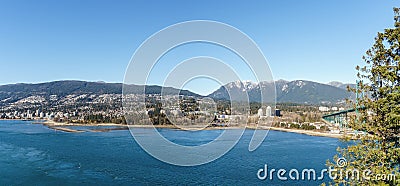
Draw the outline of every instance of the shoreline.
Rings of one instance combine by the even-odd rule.
[[[308,132],[308,130],[290,129],[275,127],[269,127],[269,130],[279,131],[283,132],[287,132],[301,134],[312,136],[327,137],[341,139],[346,136],[343,135],[345,134],[332,133],[322,132],[310,130]]]
[[[127,130],[133,128],[152,128],[167,129],[186,130],[190,131],[209,130],[237,129],[243,129],[243,128],[255,130],[255,129],[268,130],[272,130],[277,131],[294,133],[307,135],[312,136],[327,137],[341,139],[345,137],[350,137],[355,140],[355,135],[347,135],[336,133],[332,133],[316,131],[301,130],[297,129],[292,129],[275,127],[261,126],[257,127],[256,125],[244,126],[233,126],[229,127],[229,126],[225,127],[219,126],[206,127],[202,126],[190,126],[186,128],[181,128],[174,125],[161,125],[157,126],[149,125],[130,125],[110,123],[88,124],[70,123],[66,123],[56,122],[47,120],[43,121],[31,122],[34,124],[41,124],[46,126],[49,128],[65,132],[77,133],[82,132],[106,132],[116,130]],[[83,130],[70,129],[69,126],[84,126],[82,127],[89,126],[113,126],[116,128],[105,129]]]

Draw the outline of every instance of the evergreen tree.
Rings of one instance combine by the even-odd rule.
[[[352,129],[366,132],[360,139],[350,146],[338,149],[339,155],[334,157],[334,162],[328,162],[328,166],[332,166],[341,172],[342,176],[337,176],[334,184],[347,185],[400,185],[400,176],[399,172],[400,158],[399,132],[400,124],[400,39],[400,14],[398,8],[394,8],[395,20],[394,28],[390,28],[378,33],[372,48],[368,50],[363,58],[365,62],[365,66],[361,67],[357,66],[359,80],[357,83],[358,88],[350,89],[358,95],[357,100],[353,104],[356,109],[357,115],[351,119],[349,125]],[[339,157],[347,159],[347,163],[338,165],[337,161]],[[358,170],[359,175],[353,175],[353,170]]]

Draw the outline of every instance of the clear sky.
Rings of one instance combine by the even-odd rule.
[[[243,1],[217,1],[213,0],[181,1],[148,0],[138,1],[66,0],[62,1],[44,0],[0,0],[0,61],[1,73],[0,84],[45,82],[56,80],[77,80],[119,82],[123,81],[125,70],[134,51],[145,39],[161,29],[179,22],[191,20],[214,20],[229,24],[239,29],[251,37],[259,46],[267,58],[275,79],[295,80],[300,79],[326,83],[331,81],[354,82],[356,73],[354,67],[362,62],[361,57],[371,45],[377,32],[394,25],[392,8],[400,4],[392,0],[331,0],[327,1],[309,0],[285,0],[273,1],[263,0],[247,2]],[[216,87],[205,88],[207,83],[191,84],[200,93],[207,93]],[[218,53],[222,59],[224,53]]]

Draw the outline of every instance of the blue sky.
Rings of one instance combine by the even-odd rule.
[[[95,81],[122,82],[126,68],[133,53],[144,40],[159,30],[176,23],[191,20],[212,20],[226,23],[239,29],[251,37],[259,46],[267,58],[275,79],[295,80],[302,79],[326,83],[331,81],[354,82],[356,72],[353,67],[362,63],[361,57],[372,44],[376,33],[393,25],[393,7],[400,4],[390,0],[377,1],[367,0],[358,0],[348,1],[342,0],[328,1],[306,0],[253,1],[249,3],[242,1],[215,1],[211,0],[191,1],[129,1],[73,0],[63,1],[39,0],[35,1],[7,0],[0,0],[0,59],[1,73],[0,84],[18,83],[22,82],[30,83],[69,79]],[[208,81],[200,81],[187,87],[201,93],[207,93],[216,88],[214,83],[211,87]],[[213,51],[213,55],[223,58],[225,53],[217,53],[212,49],[202,46],[202,53]],[[183,57],[198,54],[186,48]]]

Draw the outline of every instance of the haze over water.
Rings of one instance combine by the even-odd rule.
[[[74,185],[78,184],[91,185],[134,185],[177,184],[193,185],[204,184],[209,185],[222,184],[247,185],[251,184],[286,185],[300,184],[317,185],[323,181],[301,181],[259,180],[256,175],[258,170],[267,163],[269,168],[279,169],[283,168],[289,170],[293,168],[300,169],[313,168],[319,171],[325,168],[326,160],[332,158],[336,151],[337,146],[344,145],[338,139],[322,137],[316,137],[299,134],[274,131],[270,131],[267,138],[255,152],[248,152],[248,145],[253,131],[247,130],[237,145],[229,152],[221,158],[213,162],[204,165],[192,167],[182,167],[166,164],[152,157],[142,150],[131,136],[128,130],[122,130],[103,132],[67,133],[53,130],[38,124],[33,124],[29,121],[0,121],[0,185]],[[191,145],[202,144],[213,139],[220,134],[220,130],[209,130],[197,132],[190,132],[167,129],[160,129],[161,133],[170,140],[183,145]]]

